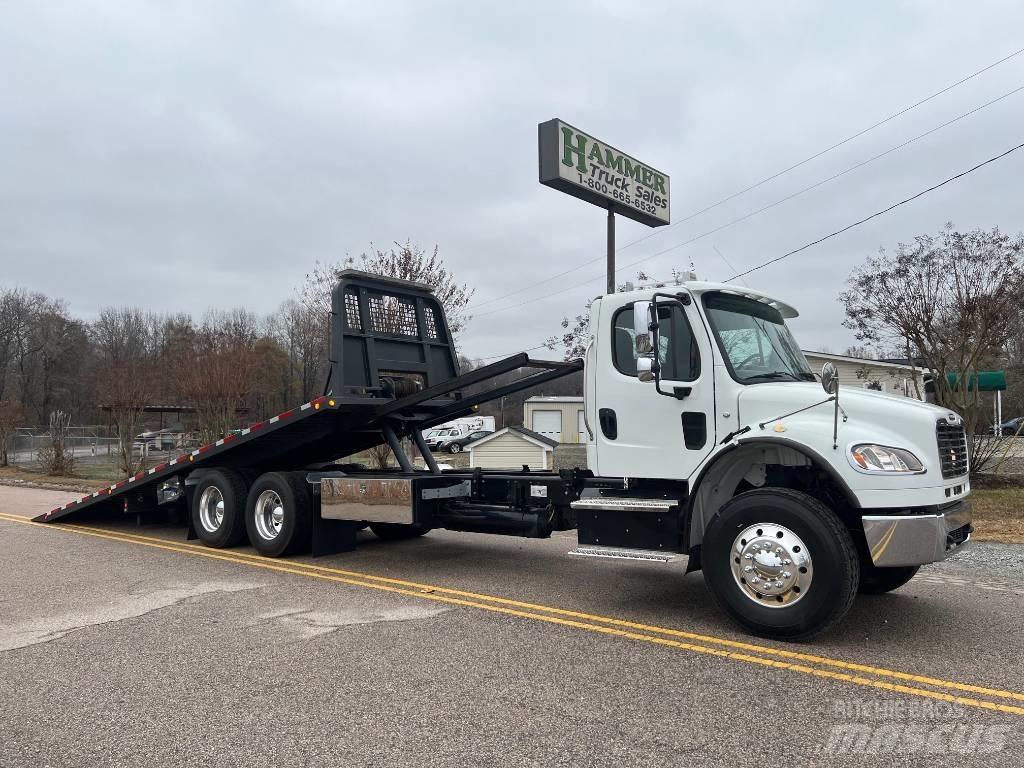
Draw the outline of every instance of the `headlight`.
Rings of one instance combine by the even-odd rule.
[[[919,473],[924,471],[923,465],[915,455],[906,450],[873,444],[863,444],[854,446],[850,451],[849,459],[852,466],[859,471],[871,473]]]

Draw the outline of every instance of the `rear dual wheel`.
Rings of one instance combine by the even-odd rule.
[[[208,546],[220,548],[240,544],[247,536],[252,546],[262,555],[276,557],[307,551],[311,545],[315,501],[303,472],[268,472],[250,481],[251,477],[231,469],[217,469],[206,473],[196,489],[192,513],[193,525],[200,540]],[[421,536],[431,529],[418,525],[371,523],[370,527],[377,536],[386,540],[402,540]]]
[[[194,492],[192,510],[192,525],[198,538],[207,546],[215,548],[230,547],[241,543],[246,535],[244,512],[248,483],[243,475],[231,469],[216,469],[204,474]]]
[[[259,477],[250,488],[246,505],[245,524],[251,544],[261,555],[277,557],[309,550],[311,544],[314,507],[314,501],[303,472],[270,472]]]

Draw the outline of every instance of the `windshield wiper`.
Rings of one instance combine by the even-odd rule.
[[[804,380],[794,374],[789,372],[782,372],[776,371],[756,375],[744,378],[744,381],[771,380],[775,380],[783,378],[793,381],[799,381]]]

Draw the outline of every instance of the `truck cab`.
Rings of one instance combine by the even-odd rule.
[[[757,632],[797,635],[830,612],[829,600],[851,601],[854,592],[883,592],[909,581],[920,565],[944,558],[970,540],[968,453],[962,419],[952,411],[912,399],[865,390],[839,391],[834,371],[812,372],[785,320],[798,316],[795,307],[758,291],[727,284],[691,281],[681,285],[601,296],[591,306],[592,339],[585,354],[585,372],[588,466],[600,477],[623,477],[623,494],[636,499],[685,498],[676,531],[667,526],[647,541],[660,550],[675,540],[690,557],[690,568],[702,568],[715,595],[731,613]],[[619,528],[636,530],[639,520],[624,511]],[[829,582],[829,599],[809,586],[815,580]],[[606,524],[599,543],[621,545]],[[600,502],[584,498],[578,506],[599,509]]]

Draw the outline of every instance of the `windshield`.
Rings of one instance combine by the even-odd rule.
[[[740,296],[718,293],[709,293],[704,295],[704,303],[713,329],[733,377],[738,381],[748,383],[778,380],[811,381],[815,378],[801,350],[778,310],[761,302]]]

